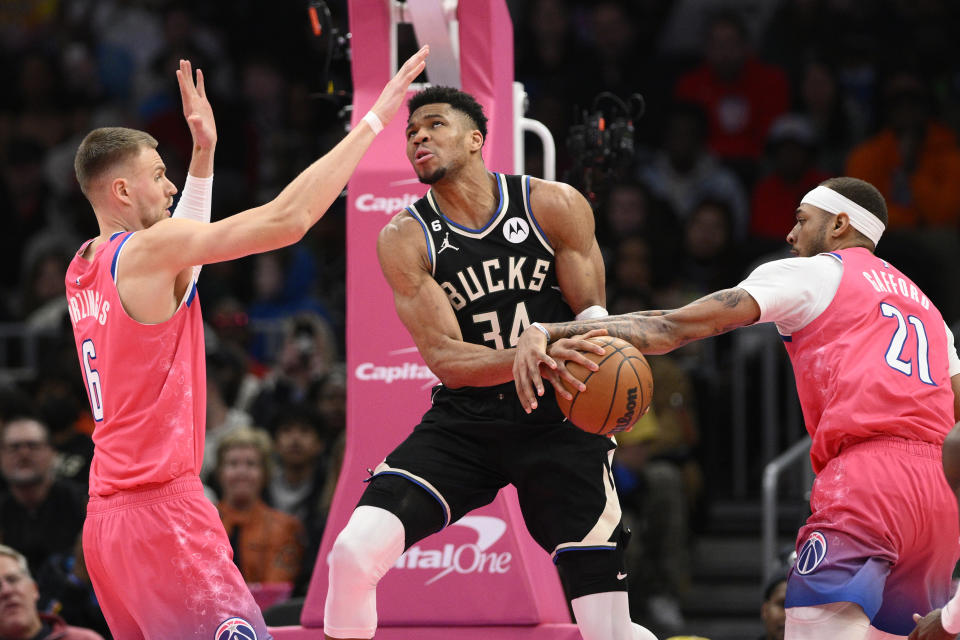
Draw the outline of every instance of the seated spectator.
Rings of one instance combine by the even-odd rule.
[[[803,116],[787,114],[778,118],[771,127],[767,140],[767,150],[770,163],[770,172],[758,182],[753,191],[749,232],[753,240],[760,240],[757,254],[780,247],[784,244],[786,235],[795,224],[795,212],[797,204],[805,194],[830,176],[814,165],[817,145],[816,135],[810,122]]]
[[[651,407],[630,432],[618,434],[618,453],[614,460],[614,475],[626,522],[633,530],[633,539],[627,549],[627,561],[631,582],[631,608],[636,616],[642,616],[645,605],[652,625],[664,635],[680,633],[685,626],[679,603],[690,586],[691,515],[702,490],[701,471],[691,453],[698,440],[694,395],[691,380],[670,356],[654,356],[647,358],[657,384]]]
[[[217,508],[231,543],[234,561],[247,583],[294,583],[298,575],[304,549],[302,525],[295,517],[268,507],[261,497],[268,479],[272,474],[271,446],[269,435],[261,430],[241,428],[226,436],[218,446],[216,472],[222,493]]]
[[[306,401],[312,388],[326,377],[337,356],[335,338],[328,322],[318,315],[311,313],[301,313],[287,320],[284,325],[282,340],[276,365],[264,379],[261,389],[250,408],[250,412],[256,424],[267,425],[272,423],[283,407]]]
[[[59,368],[47,367],[48,371],[42,372],[34,396],[37,416],[49,428],[50,442],[57,454],[56,471],[58,477],[76,482],[86,492],[89,481],[89,473],[94,451],[94,444],[91,436],[84,430],[92,427],[93,419],[89,412],[89,404],[82,383],[82,377],[74,375],[72,370],[68,373]]]
[[[954,131],[932,117],[932,96],[929,88],[917,73],[898,71],[890,76],[882,86],[887,124],[878,134],[854,148],[847,161],[847,175],[869,181],[882,192],[888,207],[888,230],[878,248],[879,256],[897,264],[937,305],[947,322],[960,317],[960,303],[950,284],[960,277],[960,263],[955,259],[960,252],[960,242],[956,231],[960,220],[960,151]]]
[[[285,410],[275,421],[273,429],[277,464],[267,491],[268,502],[272,507],[296,517],[305,527],[307,544],[300,578],[308,579],[312,572],[326,522],[327,510],[322,507],[322,494],[327,474],[327,453],[333,441],[318,413],[304,406],[296,406]],[[305,579],[297,587],[306,587]],[[295,588],[294,593],[298,593],[301,589]]]
[[[31,576],[25,556],[8,546],[0,544],[0,615],[0,640],[103,640],[102,636],[90,630],[68,626],[64,620],[56,615],[38,613],[37,606],[39,592],[36,584]]]
[[[735,230],[738,239],[745,238],[748,215],[748,201],[746,193],[737,175],[723,165],[708,150],[706,145],[709,125],[706,112],[700,104],[689,102],[680,102],[673,105],[669,111],[661,142],[661,151],[657,151],[649,163],[641,167],[639,175],[654,195],[667,203],[681,222],[687,220],[699,202],[708,198],[726,202],[734,214]]]
[[[253,426],[252,419],[246,412],[229,405],[227,398],[229,391],[226,387],[229,382],[222,376],[221,355],[218,351],[208,356],[207,377],[206,429],[204,444],[204,455],[200,475],[202,481],[208,485],[215,483],[214,472],[217,460],[216,452],[222,439],[238,429]]]
[[[82,536],[78,536],[75,546],[70,554],[54,554],[36,573],[36,581],[40,594],[38,606],[41,612],[59,615],[72,624],[93,630],[107,638],[110,638],[110,631],[100,607],[86,568],[82,545]]]
[[[954,229],[960,219],[960,153],[955,134],[949,127],[933,118],[931,113],[932,99],[929,88],[916,73],[901,71],[890,76],[884,84],[883,93],[887,125],[877,134],[854,148],[847,161],[846,174],[868,181],[879,189],[888,203],[888,230],[927,227]]]
[[[763,63],[751,54],[747,29],[741,17],[733,12],[721,12],[713,16],[708,23],[704,51],[704,63],[679,78],[674,88],[675,98],[700,104],[707,112],[709,120],[708,146],[715,155],[735,169],[748,186],[752,183],[757,162],[761,156],[768,128],[776,117],[787,111],[789,104],[789,87],[786,75],[780,68]]]
[[[83,526],[87,497],[78,485],[68,480],[56,478],[56,457],[46,425],[34,419],[21,417],[10,420],[3,428],[0,438],[0,471],[7,483],[7,489],[0,497],[0,540],[20,550],[27,558],[32,568],[37,569],[54,553],[70,553]]]
[[[764,634],[757,640],[783,640],[785,631],[785,611],[784,607],[787,582],[786,574],[779,573],[768,581],[764,589],[763,600],[761,607],[761,619],[764,625]]]

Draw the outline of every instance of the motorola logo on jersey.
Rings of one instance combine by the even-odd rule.
[[[421,197],[415,194],[404,194],[399,197],[387,197],[377,196],[371,193],[365,193],[358,196],[354,202],[356,208],[360,211],[381,212],[388,214],[394,213],[416,202]]]
[[[795,564],[795,569],[799,574],[804,575],[811,573],[822,563],[826,556],[828,547],[826,538],[820,531],[813,531],[804,543],[799,552]]]
[[[518,217],[514,217],[506,220],[502,227],[504,236],[509,242],[517,244],[526,240],[529,235],[530,229],[526,220]]]
[[[451,525],[470,529],[477,533],[477,542],[458,545],[450,543],[444,544],[442,549],[424,549],[419,545],[415,545],[405,552],[394,565],[396,569],[418,569],[441,570],[428,578],[424,584],[430,585],[453,573],[464,574],[484,573],[493,574],[505,574],[510,570],[512,555],[509,551],[497,553],[487,550],[502,538],[507,528],[506,522],[500,518],[488,516],[467,515]]]
[[[224,621],[217,629],[214,636],[214,640],[257,640],[257,635],[251,624],[242,618],[235,617]]]

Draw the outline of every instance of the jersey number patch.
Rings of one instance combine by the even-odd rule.
[[[102,388],[100,376],[98,370],[92,367],[92,361],[96,359],[96,350],[92,339],[86,339],[81,345],[83,372],[87,385],[89,398],[92,412],[94,419],[98,422],[103,420],[104,414]]]
[[[496,311],[480,313],[472,315],[475,324],[482,324],[490,328],[481,335],[484,341],[492,344],[493,348],[500,350],[505,348],[504,342],[501,332],[500,312]],[[530,322],[525,303],[521,301],[516,306],[514,313],[507,345],[511,347],[516,346],[521,333],[529,326]]]
[[[912,376],[914,372],[913,364],[916,363],[916,373],[922,383],[934,385],[930,371],[928,341],[924,325],[918,317],[909,314],[906,318],[897,307],[883,301],[880,305],[880,311],[883,316],[896,319],[897,326],[885,355],[885,360],[888,366],[907,376]],[[906,360],[902,359],[904,346],[908,336],[908,324],[914,328],[917,340],[917,352],[915,358]]]

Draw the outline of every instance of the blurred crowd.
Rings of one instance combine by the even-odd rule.
[[[633,120],[634,144],[626,160],[592,172],[590,196],[606,266],[610,312],[676,307],[714,290],[735,285],[757,261],[786,255],[785,239],[801,196],[827,176],[850,175],[873,182],[887,198],[891,223],[877,251],[912,277],[954,324],[960,315],[952,284],[960,269],[959,56],[960,5],[946,0],[507,0],[514,20],[516,76],[529,94],[528,116],[546,123],[558,143],[558,176],[580,187],[584,182],[582,158],[573,157],[565,145],[570,128],[606,105],[606,119],[626,116],[596,96],[643,94],[647,113]],[[37,608],[109,636],[86,578],[79,544],[94,425],[79,372],[64,299],[63,273],[80,242],[97,234],[96,222],[73,177],[73,156],[81,138],[98,125],[141,127],[156,137],[173,183],[182,185],[191,150],[173,71],[182,57],[204,70],[219,130],[213,219],[262,203],[343,136],[350,97],[349,56],[312,34],[302,0],[207,2],[154,0],[13,0],[0,8],[0,197],[3,229],[0,243],[0,542],[25,555],[38,587]],[[344,365],[344,207],[342,199],[296,247],[204,269],[201,286],[208,350],[207,446],[202,476],[233,544],[235,560],[265,605],[304,593],[312,571],[343,448],[347,372]],[[729,340],[721,339],[650,359],[657,385],[651,413],[621,442],[616,473],[626,516],[633,527],[637,617],[655,611],[663,629],[682,631],[679,603],[690,584],[690,542],[704,519],[704,476],[725,463],[715,445],[729,437]],[[347,32],[346,0],[328,1],[335,28]],[[537,176],[541,165],[530,143],[527,170]]]

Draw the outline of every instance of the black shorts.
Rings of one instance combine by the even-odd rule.
[[[525,524],[535,541],[551,555],[570,549],[616,549],[621,514],[610,468],[614,443],[607,437],[589,434],[565,421],[556,404],[549,385],[538,409],[528,416],[523,410],[512,383],[491,388],[455,390],[439,387],[434,389],[431,408],[413,431],[376,469],[373,475],[398,474],[420,485],[438,501],[443,509],[444,527],[494,499],[498,491],[509,483],[516,487]]]

